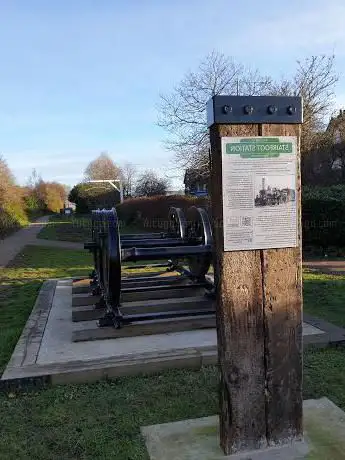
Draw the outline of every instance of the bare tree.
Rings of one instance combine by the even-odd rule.
[[[27,187],[31,188],[29,189],[34,189],[41,180],[42,182],[42,178],[40,174],[38,174],[37,170],[34,168],[31,173],[27,181]]]
[[[312,148],[314,135],[324,128],[324,122],[327,116],[331,113],[335,95],[334,90],[338,77],[335,71],[335,56],[330,56],[322,55],[309,57],[302,61],[297,61],[297,68],[294,77],[290,80],[283,80],[273,84],[270,93],[280,95],[290,95],[301,96],[303,100],[304,121],[302,127],[301,149],[303,154]]]
[[[154,171],[148,170],[139,176],[135,190],[135,194],[138,196],[144,196],[165,195],[169,185],[168,179],[164,178],[160,178]]]
[[[328,185],[336,180],[336,172],[335,168],[337,161],[335,148],[332,134],[328,131],[324,131],[319,133],[315,133],[313,137],[313,141],[307,154],[303,155],[301,160],[301,169],[303,181],[303,185]]]
[[[213,95],[228,94],[239,94],[256,95],[266,93],[271,86],[271,79],[265,76],[261,76],[257,70],[254,71],[236,63],[230,58],[216,52],[211,52],[200,64],[197,70],[188,72],[170,94],[160,95],[159,114],[158,124],[167,130],[170,136],[166,143],[166,147],[174,152],[180,165],[184,167],[196,167],[208,170],[208,133],[206,123],[206,103]]]
[[[129,162],[126,162],[121,169],[121,178],[123,187],[123,191],[124,197],[131,197],[134,191],[134,185],[136,174],[137,173],[135,165]]]
[[[89,164],[85,170],[84,174],[85,180],[102,180],[113,179],[111,180],[119,179],[121,175],[121,171],[120,169],[109,156],[107,153],[103,152],[100,156],[91,162]]]
[[[308,151],[311,145],[313,135],[321,126],[332,105],[334,97],[334,86],[338,79],[334,69],[334,56],[313,56],[302,61],[297,61],[297,69],[292,79],[274,82],[268,76],[262,76],[258,70],[250,70],[236,63],[230,58],[216,52],[213,52],[205,58],[194,72],[190,71],[169,94],[160,96],[158,124],[167,130],[169,138],[166,142],[167,148],[173,151],[180,166],[195,168],[208,173],[208,133],[206,125],[206,104],[210,97],[223,94],[246,95],[299,95],[303,97],[304,105],[304,121],[302,129],[302,152]]]

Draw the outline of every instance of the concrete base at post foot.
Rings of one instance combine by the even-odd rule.
[[[225,456],[219,445],[219,423],[218,416],[214,416],[143,427],[142,431],[151,460],[288,460],[345,460],[345,413],[327,398],[322,398],[318,400],[309,400],[304,402],[305,441],[295,442],[288,445],[268,448],[256,451],[246,452]]]
[[[288,445],[284,445],[277,447],[269,447],[264,449],[247,452],[238,453],[227,456],[222,456],[223,459],[236,460],[302,460],[308,458],[307,454],[309,453],[309,444],[305,441],[296,441]]]

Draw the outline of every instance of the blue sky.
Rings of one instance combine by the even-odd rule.
[[[210,51],[217,50],[235,58],[238,62],[258,68],[264,73],[274,77],[289,76],[295,68],[295,61],[312,54],[335,53],[337,70],[341,78],[336,88],[337,96],[336,109],[345,105],[345,30],[344,26],[345,0],[301,0],[259,2],[255,0],[52,0],[0,0],[0,153],[6,158],[19,183],[25,183],[34,167],[47,180],[56,180],[72,185],[79,181],[87,164],[102,151],[107,151],[118,165],[130,160],[140,169],[153,168],[171,177],[174,188],[180,185],[182,176],[176,169],[172,154],[164,149],[162,142],[166,133],[156,125],[157,115],[156,109],[159,93],[168,91]]]

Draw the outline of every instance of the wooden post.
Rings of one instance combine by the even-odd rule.
[[[220,370],[220,443],[226,455],[233,453],[288,443],[302,438],[302,308],[300,197],[300,177],[299,158],[300,124],[303,118],[300,98],[215,96],[209,103],[208,112],[210,135],[212,171],[211,176],[211,196],[214,233],[214,263],[217,298],[217,319],[218,351]],[[295,247],[224,251],[223,193],[222,174],[222,137],[242,137],[293,136],[297,138],[297,173],[296,177],[297,229],[297,242]]]

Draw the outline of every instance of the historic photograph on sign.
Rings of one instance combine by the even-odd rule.
[[[254,203],[255,207],[274,206],[285,205],[290,202],[294,202],[296,198],[295,185],[295,175],[268,176],[256,175],[255,180],[255,194]]]

